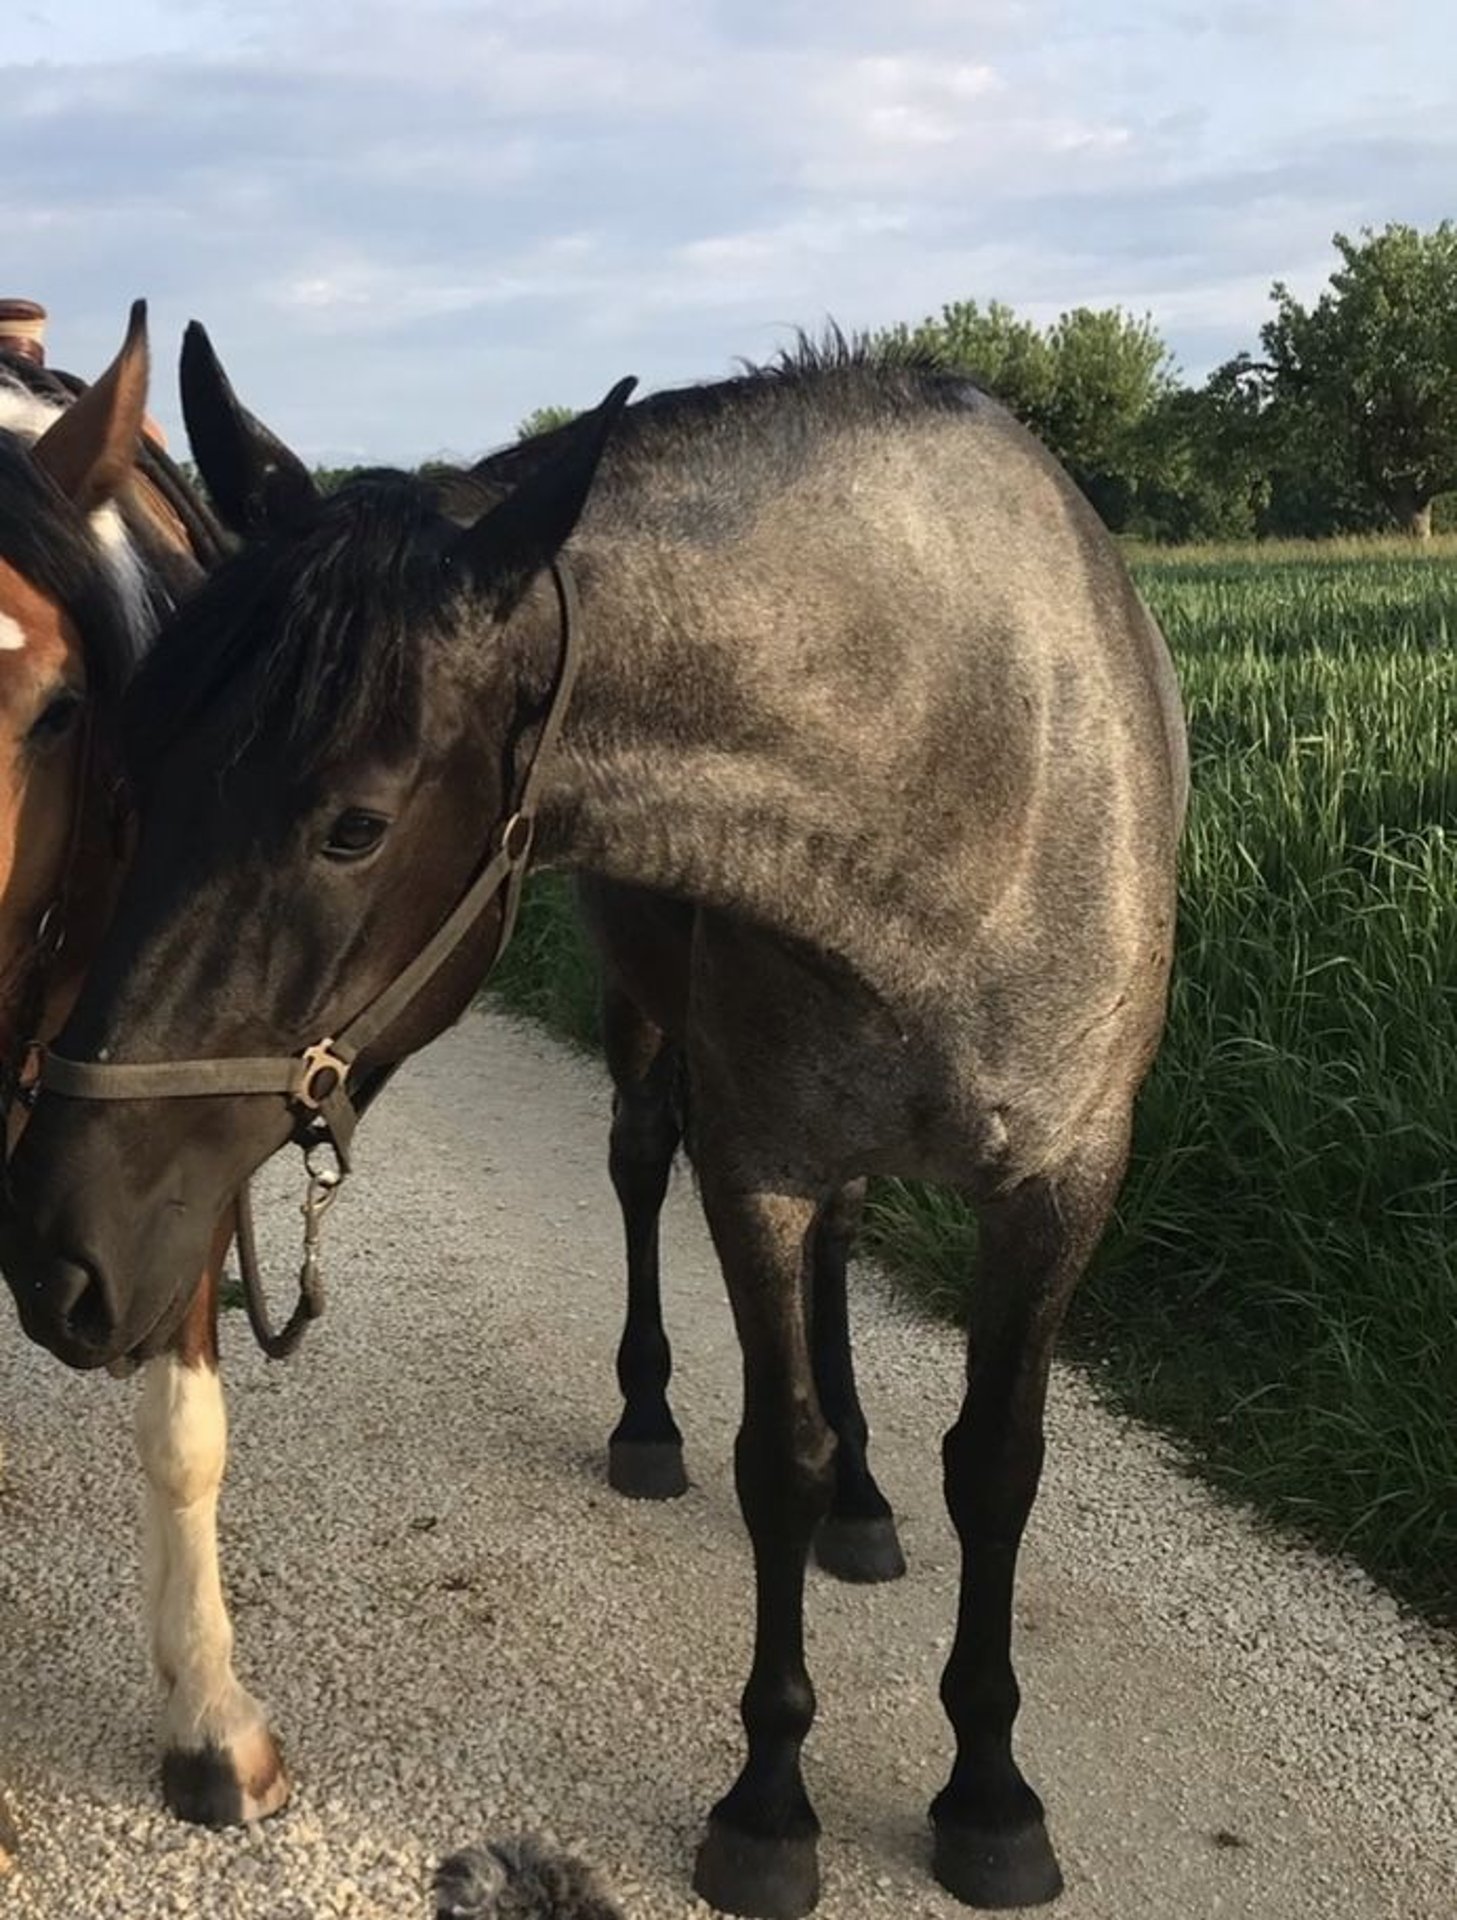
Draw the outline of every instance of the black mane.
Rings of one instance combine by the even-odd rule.
[[[793,345],[780,349],[767,363],[739,362],[742,374],[750,379],[791,381],[831,374],[871,372],[934,376],[961,373],[936,346],[897,334],[886,336],[847,334],[831,320],[818,338],[803,329],[796,330]]]
[[[725,379],[656,391],[631,404],[613,435],[599,488],[611,485],[612,475],[625,469],[635,449],[658,456],[674,447],[687,451],[716,429],[751,423],[757,434],[766,408],[776,410],[783,430],[792,437],[797,426],[808,425],[821,432],[914,411],[961,411],[987,397],[972,375],[932,347],[900,338],[847,335],[832,322],[820,337],[797,331],[793,342],[763,364],[740,360],[738,372]],[[509,487],[549,455],[570,431],[570,422],[488,454],[469,471],[476,476]]]
[[[127,757],[140,779],[179,734],[202,721],[222,694],[237,687],[236,712],[219,721],[218,749],[224,764],[235,758],[273,715],[281,715],[293,766],[302,775],[380,721],[409,722],[419,697],[419,624],[441,616],[458,587],[445,561],[454,523],[440,510],[442,491],[480,511],[498,494],[465,473],[427,481],[385,468],[359,474],[323,499],[308,526],[249,546],[221,565],[166,626],[131,688],[125,716]]]
[[[225,562],[167,626],[138,676],[128,709],[128,756],[142,774],[181,732],[194,725],[237,683],[236,711],[220,727],[219,751],[226,762],[278,715],[293,767],[304,774],[392,715],[407,723],[421,696],[421,660],[413,645],[421,621],[439,618],[458,586],[442,563],[454,529],[473,520],[560,449],[573,427],[568,424],[490,454],[469,469],[434,465],[417,476],[387,468],[358,473],[322,500],[308,526],[264,540]],[[713,488],[713,467],[724,446],[751,432],[768,465],[786,474],[826,432],[911,411],[962,410],[976,401],[970,377],[910,348],[850,340],[834,328],[820,341],[804,335],[771,362],[720,381],[654,393],[627,409],[616,429],[594,488],[593,501],[621,496],[641,467],[672,461],[675,486],[681,470],[688,518]]]

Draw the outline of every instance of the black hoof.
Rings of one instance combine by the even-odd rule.
[[[670,1441],[635,1441],[614,1439],[609,1443],[608,1476],[610,1487],[628,1498],[659,1501],[679,1497],[687,1491],[688,1485],[681,1443]]]
[[[164,1754],[162,1766],[163,1797],[167,1806],[177,1817],[192,1824],[216,1828],[244,1824],[243,1792],[228,1756],[215,1747],[196,1751],[171,1750]]]
[[[820,1568],[843,1582],[864,1584],[888,1582],[902,1577],[907,1570],[893,1518],[888,1516],[864,1519],[825,1518],[814,1538],[814,1556]]]
[[[1010,1831],[971,1828],[938,1822],[934,1824],[933,1872],[941,1885],[969,1907],[992,1910],[1037,1906],[1054,1900],[1063,1890],[1063,1879],[1044,1824],[1041,1820]]]
[[[721,1912],[763,1920],[796,1920],[812,1911],[819,1897],[816,1837],[810,1835],[773,1840],[747,1834],[711,1818],[697,1855],[692,1885],[699,1897]]]
[[[165,1804],[177,1817],[190,1823],[214,1828],[254,1824],[280,1811],[290,1799],[291,1783],[275,1740],[267,1729],[259,1726],[239,1738],[230,1754],[214,1744],[198,1750],[170,1749],[164,1755],[161,1768]]]

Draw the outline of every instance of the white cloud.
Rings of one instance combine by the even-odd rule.
[[[915,319],[956,297],[1003,298],[1042,317],[1082,302],[1149,308],[1193,369],[1255,340],[1273,278],[1323,277],[1331,230],[1401,217],[1426,226],[1447,212],[1457,156],[1457,18],[1439,9],[1409,38],[1373,6],[1109,1],[1074,9],[1034,0],[490,0],[115,0],[8,43],[0,140],[0,218],[10,239],[7,291],[47,299],[58,358],[88,372],[113,352],[128,298],[150,293],[161,368],[185,318],[204,317],[254,405],[309,452],[365,447],[382,458],[488,445],[538,402],[588,400],[627,369],[656,384],[713,372],[831,314],[852,327]],[[165,385],[156,407],[176,425]]]

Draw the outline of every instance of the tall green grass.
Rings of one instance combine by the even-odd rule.
[[[1117,1402],[1178,1434],[1215,1482],[1360,1560],[1396,1590],[1440,1613],[1457,1613],[1457,643],[1457,566],[1451,558],[1362,543],[1339,551],[1143,556],[1137,571],[1177,657],[1190,723],[1195,783],[1183,859],[1180,943],[1167,1038],[1140,1105],[1133,1164],[1113,1228],[1078,1298],[1071,1342]],[[880,1253],[939,1309],[958,1312],[971,1277],[975,1225],[956,1197],[885,1182],[875,1194],[868,1234]],[[593,1038],[591,974],[560,882],[536,887],[502,992],[583,1041]]]

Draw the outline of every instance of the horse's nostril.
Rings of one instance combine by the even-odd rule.
[[[60,1317],[72,1338],[98,1348],[107,1346],[116,1328],[116,1317],[111,1299],[100,1277],[85,1263],[68,1263],[70,1283]]]

